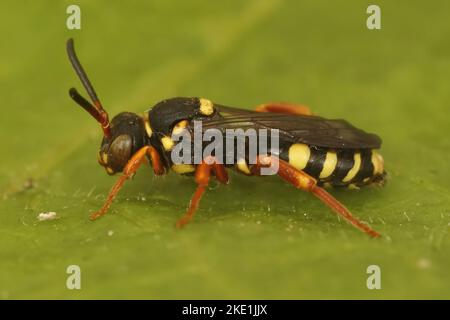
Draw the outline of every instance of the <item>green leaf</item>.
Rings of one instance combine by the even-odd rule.
[[[289,298],[450,298],[449,277],[450,179],[449,102],[450,48],[449,2],[437,0],[431,8],[413,1],[378,1],[382,14],[382,30],[367,30],[366,25],[368,3],[357,1],[198,1],[133,2],[81,1],[82,30],[70,31],[65,28],[66,8],[72,2],[9,2],[0,13],[0,29],[9,34],[0,53],[0,95],[2,99],[0,189],[0,298]],[[91,223],[87,215],[100,207],[115,179],[104,174],[95,161],[101,135],[98,125],[68,98],[68,88],[80,85],[65,55],[65,40],[73,36],[79,56],[107,110],[112,114],[125,110],[143,112],[162,99],[175,96],[201,96],[226,105],[250,108],[267,101],[290,101],[309,105],[315,113],[330,118],[344,118],[367,131],[378,133],[384,140],[382,151],[389,174],[387,187],[331,191],[356,215],[384,235],[376,241],[336,218],[323,204],[274,177],[251,178],[232,173],[230,186],[211,185],[193,222],[180,232],[173,225],[184,212],[196,185],[191,178],[174,175],[154,177],[149,167],[143,167],[133,181],[127,182],[107,216]],[[81,266],[81,290],[66,289],[67,266]],[[367,290],[368,265],[380,265],[382,290]],[[59,219],[39,222],[38,213],[55,211]]]

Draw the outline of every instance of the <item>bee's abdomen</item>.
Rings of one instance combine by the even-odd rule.
[[[384,179],[383,159],[375,150],[367,149],[356,150],[352,149],[331,150],[326,148],[321,148],[304,144],[293,144],[279,155],[283,160],[287,161],[294,167],[307,173],[318,180],[318,184],[327,184],[333,186],[359,186],[374,183],[381,183]]]

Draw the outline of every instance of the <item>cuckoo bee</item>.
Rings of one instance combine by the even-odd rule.
[[[278,169],[276,174],[296,188],[310,193],[319,199],[333,211],[357,228],[373,237],[379,237],[378,233],[352,215],[349,210],[325,190],[325,186],[357,188],[364,186],[383,183],[386,175],[381,155],[376,151],[382,145],[379,137],[356,128],[343,120],[329,120],[312,114],[306,106],[284,103],[270,103],[259,105],[254,111],[224,106],[203,98],[172,98],[159,102],[142,116],[128,112],[120,113],[110,120],[75,53],[73,39],[67,41],[67,50],[70,61],[88,94],[92,103],[85,99],[72,87],[69,92],[72,99],[100,123],[104,135],[98,156],[98,161],[110,175],[122,173],[112,188],[102,208],[91,215],[93,221],[107,212],[117,194],[127,179],[131,178],[147,158],[156,175],[162,175],[171,170],[181,174],[189,174],[194,177],[197,188],[184,215],[175,224],[179,229],[192,219],[212,176],[223,184],[229,183],[227,169],[233,168],[238,172],[250,176],[260,175],[262,169],[276,163]],[[177,143],[172,138],[173,133],[182,130],[193,131],[194,121],[202,121],[203,130],[212,128],[223,132],[228,129],[270,128],[279,130],[279,145],[278,152],[257,155],[256,159],[250,163],[249,159],[237,159],[234,165],[226,164],[213,156],[196,164],[177,164],[172,161],[171,151]]]

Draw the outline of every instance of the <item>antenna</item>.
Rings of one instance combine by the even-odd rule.
[[[90,113],[101,125],[105,136],[109,137],[111,136],[109,118],[107,113],[104,109],[87,75],[77,57],[74,47],[74,42],[71,37],[67,42],[67,50],[68,56],[75,71],[78,76],[91,99],[93,103],[93,105],[79,94],[75,88],[71,88],[69,91],[71,98],[79,105],[84,109]]]

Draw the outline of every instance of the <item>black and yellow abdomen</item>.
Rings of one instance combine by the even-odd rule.
[[[343,186],[351,186],[356,187],[376,183],[383,183],[385,174],[384,170],[383,159],[377,151],[372,149],[331,149],[304,144],[296,143],[288,147],[280,153],[280,158],[288,162],[294,167],[307,173],[316,179],[320,185]]]

